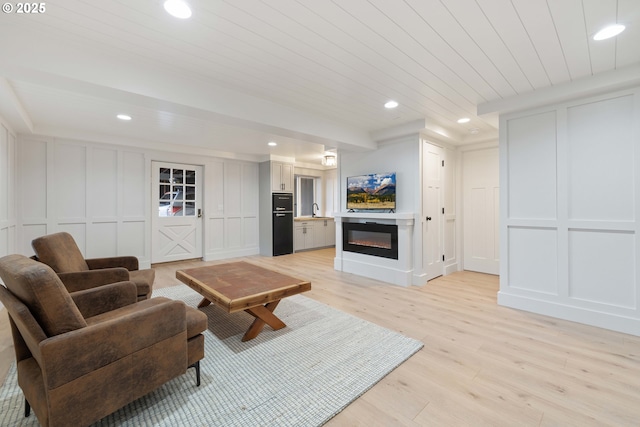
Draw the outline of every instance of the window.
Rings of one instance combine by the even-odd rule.
[[[319,208],[316,205],[314,213],[314,204],[316,204],[316,184],[317,178],[304,176],[296,176],[294,187],[295,196],[296,214],[297,217],[311,216],[318,213]]]
[[[182,169],[160,168],[159,197],[158,205],[159,209],[158,215],[161,217],[172,216],[195,216],[196,172],[193,170]]]

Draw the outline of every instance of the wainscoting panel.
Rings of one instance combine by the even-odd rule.
[[[567,110],[568,181],[569,189],[569,218],[580,220],[633,220],[635,203],[634,172],[635,165],[634,152],[638,145],[634,138],[633,108],[634,99],[631,95],[574,106]]]
[[[48,234],[48,229],[46,224],[23,224],[21,228],[22,242],[19,248],[19,253],[21,253],[29,256],[34,254],[31,244],[32,240],[38,237]]]
[[[19,153],[18,158],[18,172],[20,185],[18,199],[21,220],[26,223],[35,222],[43,222],[47,217],[48,212],[47,183],[48,166],[47,157],[47,142],[42,140],[22,140],[18,146]]]
[[[143,220],[137,221],[130,221],[124,220],[120,225],[120,236],[127,236],[118,240],[118,254],[138,256],[142,269],[148,267],[150,260],[150,253],[148,253],[150,238],[147,232],[148,226],[147,222]]]
[[[116,221],[110,222],[93,223],[88,226],[86,258],[109,257],[118,252],[118,225]]]
[[[627,308],[636,308],[636,290],[635,263],[637,259],[635,247],[635,234],[630,232],[612,232],[592,230],[569,230],[569,298],[594,302],[601,304]]]
[[[509,185],[508,189],[509,209],[508,214],[510,218],[556,219],[556,215],[556,119],[555,112],[551,111],[519,119],[510,120],[508,126],[509,143],[507,147],[508,155],[508,175]],[[538,132],[530,133],[530,127],[535,127]]]
[[[242,242],[242,246],[245,248],[256,248],[259,244],[259,237],[258,220],[257,216],[255,217],[246,217],[243,219]]]
[[[224,181],[225,195],[225,209],[224,211],[226,216],[240,216],[242,212],[242,169],[241,164],[233,163],[227,163],[225,166],[225,177]]]
[[[243,229],[243,223],[242,218],[238,217],[230,217],[225,220],[225,235],[226,248],[232,249],[241,248],[243,247],[242,233]]]
[[[150,176],[147,172],[147,163],[144,153],[124,151],[121,153],[122,159],[122,182],[120,183],[122,204],[121,215],[125,218],[135,218],[139,219],[147,217],[147,213],[149,202],[148,192]]]
[[[557,230],[548,228],[510,227],[508,231],[509,235],[509,246],[510,255],[508,259],[509,282],[507,286],[511,288],[546,294],[558,295],[558,269]]]
[[[0,257],[9,254],[9,232],[8,228],[0,228]]]
[[[87,238],[88,236],[86,223],[82,222],[76,223],[59,223],[54,231],[49,231],[49,233],[62,232],[66,232],[72,235],[76,243],[80,250],[86,257],[87,249]]]
[[[88,171],[89,178],[88,182],[87,195],[90,209],[89,216],[95,220],[102,219],[113,219],[117,217],[118,199],[117,176],[118,163],[117,150],[96,149],[91,150],[91,166]]]
[[[54,210],[57,219],[59,222],[84,220],[87,215],[87,202],[86,198],[87,186],[87,157],[86,152],[87,148],[82,146],[62,143],[54,143],[54,152],[53,182],[50,184],[55,188],[49,188],[49,194],[55,195],[53,202]]]
[[[257,184],[256,186],[251,183],[257,183],[259,179],[258,172],[258,168],[256,164],[242,164],[242,175],[241,179],[242,185],[242,212],[244,216],[256,218],[258,214],[259,197]],[[257,238],[258,230],[257,227],[255,231],[256,239],[256,245],[257,243]]]
[[[10,173],[13,168],[10,168],[10,157],[9,130],[0,123],[0,228],[9,220],[9,205],[10,207],[9,199],[9,184],[11,177]],[[1,255],[4,252],[0,252]]]
[[[224,218],[213,218],[209,220],[207,228],[208,232],[208,248],[207,252],[215,252],[224,250],[224,226],[225,222]]]

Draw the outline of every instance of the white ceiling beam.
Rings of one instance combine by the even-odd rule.
[[[33,121],[20,101],[8,80],[0,75],[0,111],[2,114],[18,132],[25,132],[34,133],[34,126]]]
[[[56,44],[54,40],[40,39],[25,31],[18,36],[9,38],[0,37],[0,49],[14,60],[0,64],[0,75],[13,79],[85,94],[98,94],[102,97],[122,100],[123,96],[130,102],[134,98],[144,97],[162,104],[165,108],[174,109],[186,108],[199,111],[222,123],[327,145],[371,149],[377,146],[366,131],[335,120],[225,87],[205,76],[186,73],[167,67],[160,67],[154,62],[136,57],[119,54],[110,55],[77,46]],[[78,66],[74,58],[83,58],[82,66]]]
[[[631,66],[607,72],[565,83],[540,89],[520,95],[479,104],[477,109],[478,115],[498,112],[502,114],[558,103],[581,97],[591,96],[632,87],[640,85],[640,64]]]

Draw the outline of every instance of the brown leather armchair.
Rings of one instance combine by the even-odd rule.
[[[32,246],[35,252],[37,260],[50,266],[58,275],[69,291],[73,292],[93,287],[121,281],[133,281],[137,288],[137,299],[142,300],[150,298],[152,291],[156,272],[152,269],[139,270],[138,259],[133,256],[126,256],[85,259],[72,236],[64,231],[36,238],[32,242]]]
[[[195,366],[198,386],[200,382],[199,362],[204,356],[204,336],[200,333],[207,328],[207,316],[179,301],[159,297],[137,302],[136,287],[132,282],[121,282],[70,293],[50,267],[21,255],[11,255],[0,258],[0,276],[6,287],[0,285],[0,300],[8,311],[16,355],[18,383],[25,396],[25,417],[32,407],[41,426],[87,426],[153,390],[168,381],[185,373],[188,367]]]

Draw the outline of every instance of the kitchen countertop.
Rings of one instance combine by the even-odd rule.
[[[332,217],[297,217],[293,219],[296,222],[317,221],[324,220],[333,220],[336,218]]]

